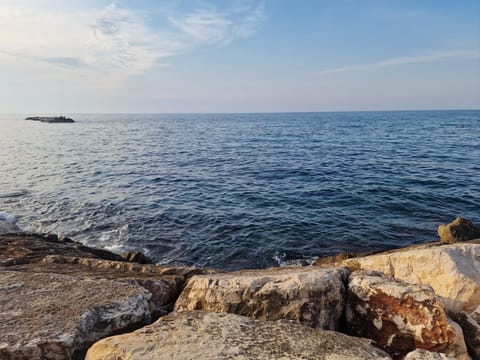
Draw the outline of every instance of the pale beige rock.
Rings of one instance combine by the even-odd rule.
[[[451,321],[446,314],[441,303],[430,287],[408,284],[394,279],[377,272],[356,271],[350,275],[348,289],[348,297],[346,309],[346,318],[348,333],[352,335],[373,339],[377,345],[385,350],[396,359],[418,348],[445,353],[458,359],[468,359],[462,332],[459,326]]]
[[[263,270],[247,271],[201,276],[195,276],[190,279],[175,305],[176,311],[189,310],[198,310],[233,313],[263,320],[294,320],[308,326],[332,330],[338,329],[340,319],[343,313],[345,292],[344,281],[348,275],[348,269],[342,268],[292,267]]]
[[[57,360],[68,359],[79,359],[87,348],[95,341],[118,332],[144,325],[151,320],[149,302],[152,295],[148,291],[141,287],[109,280],[79,278],[67,275],[48,273],[33,273],[18,271],[0,270],[0,359],[16,360],[53,359]]]
[[[471,311],[480,305],[480,244],[473,244],[457,243],[455,244],[429,248],[395,252],[387,254],[382,254],[353,259],[345,260],[343,264],[354,269],[373,270],[382,272],[397,279],[414,284],[430,285],[439,297],[447,310],[452,312]]]
[[[111,337],[97,342],[87,351],[86,360],[192,360],[218,360],[222,359],[275,360],[299,359],[310,360],[347,360],[390,359],[386,353],[372,346],[368,340],[349,337],[344,334],[305,327],[297,324],[282,322],[266,322],[232,314],[212,313],[186,311],[179,313],[173,313],[161,318],[153,324],[129,334]]]
[[[411,352],[405,356],[403,360],[457,360],[453,357],[450,357],[444,354],[440,353],[432,352],[426,350],[420,349],[414,350],[416,351]]]

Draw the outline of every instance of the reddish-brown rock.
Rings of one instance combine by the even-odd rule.
[[[349,334],[373,339],[379,347],[391,354],[393,358],[398,359],[417,348],[438,352],[445,353],[449,356],[454,356],[458,359],[468,359],[462,333],[458,325],[449,319],[445,312],[441,303],[430,287],[413,285],[398,281],[376,272],[357,271],[350,275],[348,289],[348,297],[346,309],[346,321]]]

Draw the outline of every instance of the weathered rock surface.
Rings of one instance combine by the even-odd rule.
[[[101,338],[146,324],[151,320],[151,314],[149,310],[150,292],[141,287],[110,280],[80,278],[68,275],[48,273],[32,273],[20,271],[11,271],[0,267],[0,359],[14,360],[49,359],[80,359],[90,345]]]
[[[55,256],[47,256],[38,263],[14,266],[7,268],[13,270],[32,273],[42,273],[63,274],[85,279],[104,279],[113,280],[142,287],[149,291],[152,295],[149,301],[149,311],[155,317],[163,315],[172,310],[174,304],[183,286],[185,279],[183,276],[175,275],[165,275],[165,272],[172,269],[166,269],[152,265],[142,265],[138,264],[86,258]],[[182,274],[182,268],[178,268],[178,272]]]
[[[453,243],[480,238],[480,227],[476,227],[472,222],[466,219],[459,217],[458,216],[455,220],[448,224],[443,224],[439,225],[438,230],[438,234],[442,243]]]
[[[395,358],[400,358],[417,348],[446,353],[459,359],[466,359],[466,349],[461,329],[448,318],[441,303],[429,287],[409,284],[395,280],[376,272],[357,271],[350,274],[348,289],[348,299],[346,309],[346,321],[349,334],[373,339],[379,347],[385,350]]]
[[[455,360],[455,358],[451,357],[448,356],[442,353],[431,352],[426,350],[420,349],[418,349],[412,352],[411,352],[405,356],[403,360]]]
[[[233,314],[209,313],[188,311],[179,313],[172,313],[151,325],[129,334],[111,337],[97,342],[88,351],[86,360],[115,360],[119,359],[152,360],[191,360],[248,359],[252,360],[287,359],[346,360],[389,359],[388,355],[381,350],[372,346],[368,340],[349,337],[340,333],[308,328],[297,324],[277,322],[264,322]]]
[[[463,331],[465,340],[470,354],[474,360],[480,360],[480,306],[478,312],[474,312],[470,314],[463,312],[454,315],[454,319],[461,327]]]
[[[85,246],[80,243],[69,241],[61,241],[55,236],[32,234],[9,234],[5,235],[0,235],[0,267],[5,266],[10,266],[37,262],[48,255],[52,255],[75,256],[79,257],[103,259],[121,261],[126,261],[121,256],[102,249],[93,248]]]
[[[293,320],[312,327],[333,330],[338,329],[340,319],[343,313],[345,293],[344,281],[348,275],[348,270],[344,268],[335,268],[295,267],[293,268],[280,268],[265,270],[247,271],[201,276],[195,276],[190,279],[175,305],[176,311],[189,310],[198,310],[233,313],[263,320]]]
[[[430,285],[439,297],[447,310],[454,313],[463,311],[472,312],[480,303],[480,244],[467,243],[457,243],[451,245],[395,252],[345,260],[343,264],[353,269],[373,270],[382,272],[389,276],[414,284]]]

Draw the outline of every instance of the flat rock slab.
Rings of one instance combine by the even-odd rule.
[[[470,312],[480,305],[480,244],[468,243],[457,243],[455,244],[429,248],[409,250],[345,260],[343,264],[353,269],[372,270],[379,271],[403,281],[414,284],[430,285],[439,297],[447,310],[454,313],[463,311]]]
[[[344,360],[391,359],[387,354],[371,345],[368,340],[350,337],[340,333],[309,328],[297,324],[276,322],[266,322],[232,314],[194,312],[188,311],[180,313],[173,313],[160,319],[153,324],[129,334],[111,337],[97,342],[87,351],[86,360],[115,360],[119,359],[132,360],[192,360],[247,359],[252,360],[289,359]]]
[[[136,328],[150,321],[149,301],[152,295],[142,287],[104,279],[88,279],[52,273],[33,273],[0,269],[0,359],[16,360],[37,359],[81,359],[88,346],[102,338],[123,331]]]
[[[9,267],[8,270],[13,270],[32,273],[46,273],[70,275],[78,278],[95,280],[100,279],[112,280],[140,286],[148,290],[152,295],[149,302],[150,310],[154,317],[163,315],[172,310],[174,304],[184,284],[185,280],[184,276],[174,275],[163,275],[166,273],[174,273],[172,268],[163,268],[152,265],[143,265],[131,263],[103,260],[52,255],[46,257],[37,263],[13,266]],[[182,268],[178,268],[178,273],[183,273],[187,271]]]
[[[377,272],[356,271],[350,275],[348,289],[348,299],[346,309],[346,321],[349,334],[373,339],[378,346],[385,350],[395,359],[399,359],[418,348],[446,353],[459,359],[466,359],[466,348],[462,332],[458,326],[450,320],[445,312],[441,303],[430,287],[408,284],[394,279]]]
[[[56,236],[44,236],[36,234],[8,234],[4,235],[0,235],[0,266],[10,266],[37,262],[46,256],[51,255],[76,256],[77,257],[92,258],[121,261],[126,261],[121,256],[105,250],[88,247],[76,242],[71,241],[67,242],[58,240]]]
[[[293,320],[308,326],[332,330],[338,329],[340,320],[344,309],[346,290],[344,284],[349,272],[344,268],[294,267],[290,268],[279,268],[263,270],[245,271],[191,277],[175,305],[176,311],[191,310],[197,310],[233,313],[263,320]]]

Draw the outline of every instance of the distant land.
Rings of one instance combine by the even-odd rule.
[[[76,122],[72,119],[64,116],[50,117],[32,116],[34,117],[26,117],[25,120],[40,121],[40,122],[49,123],[72,123]]]

